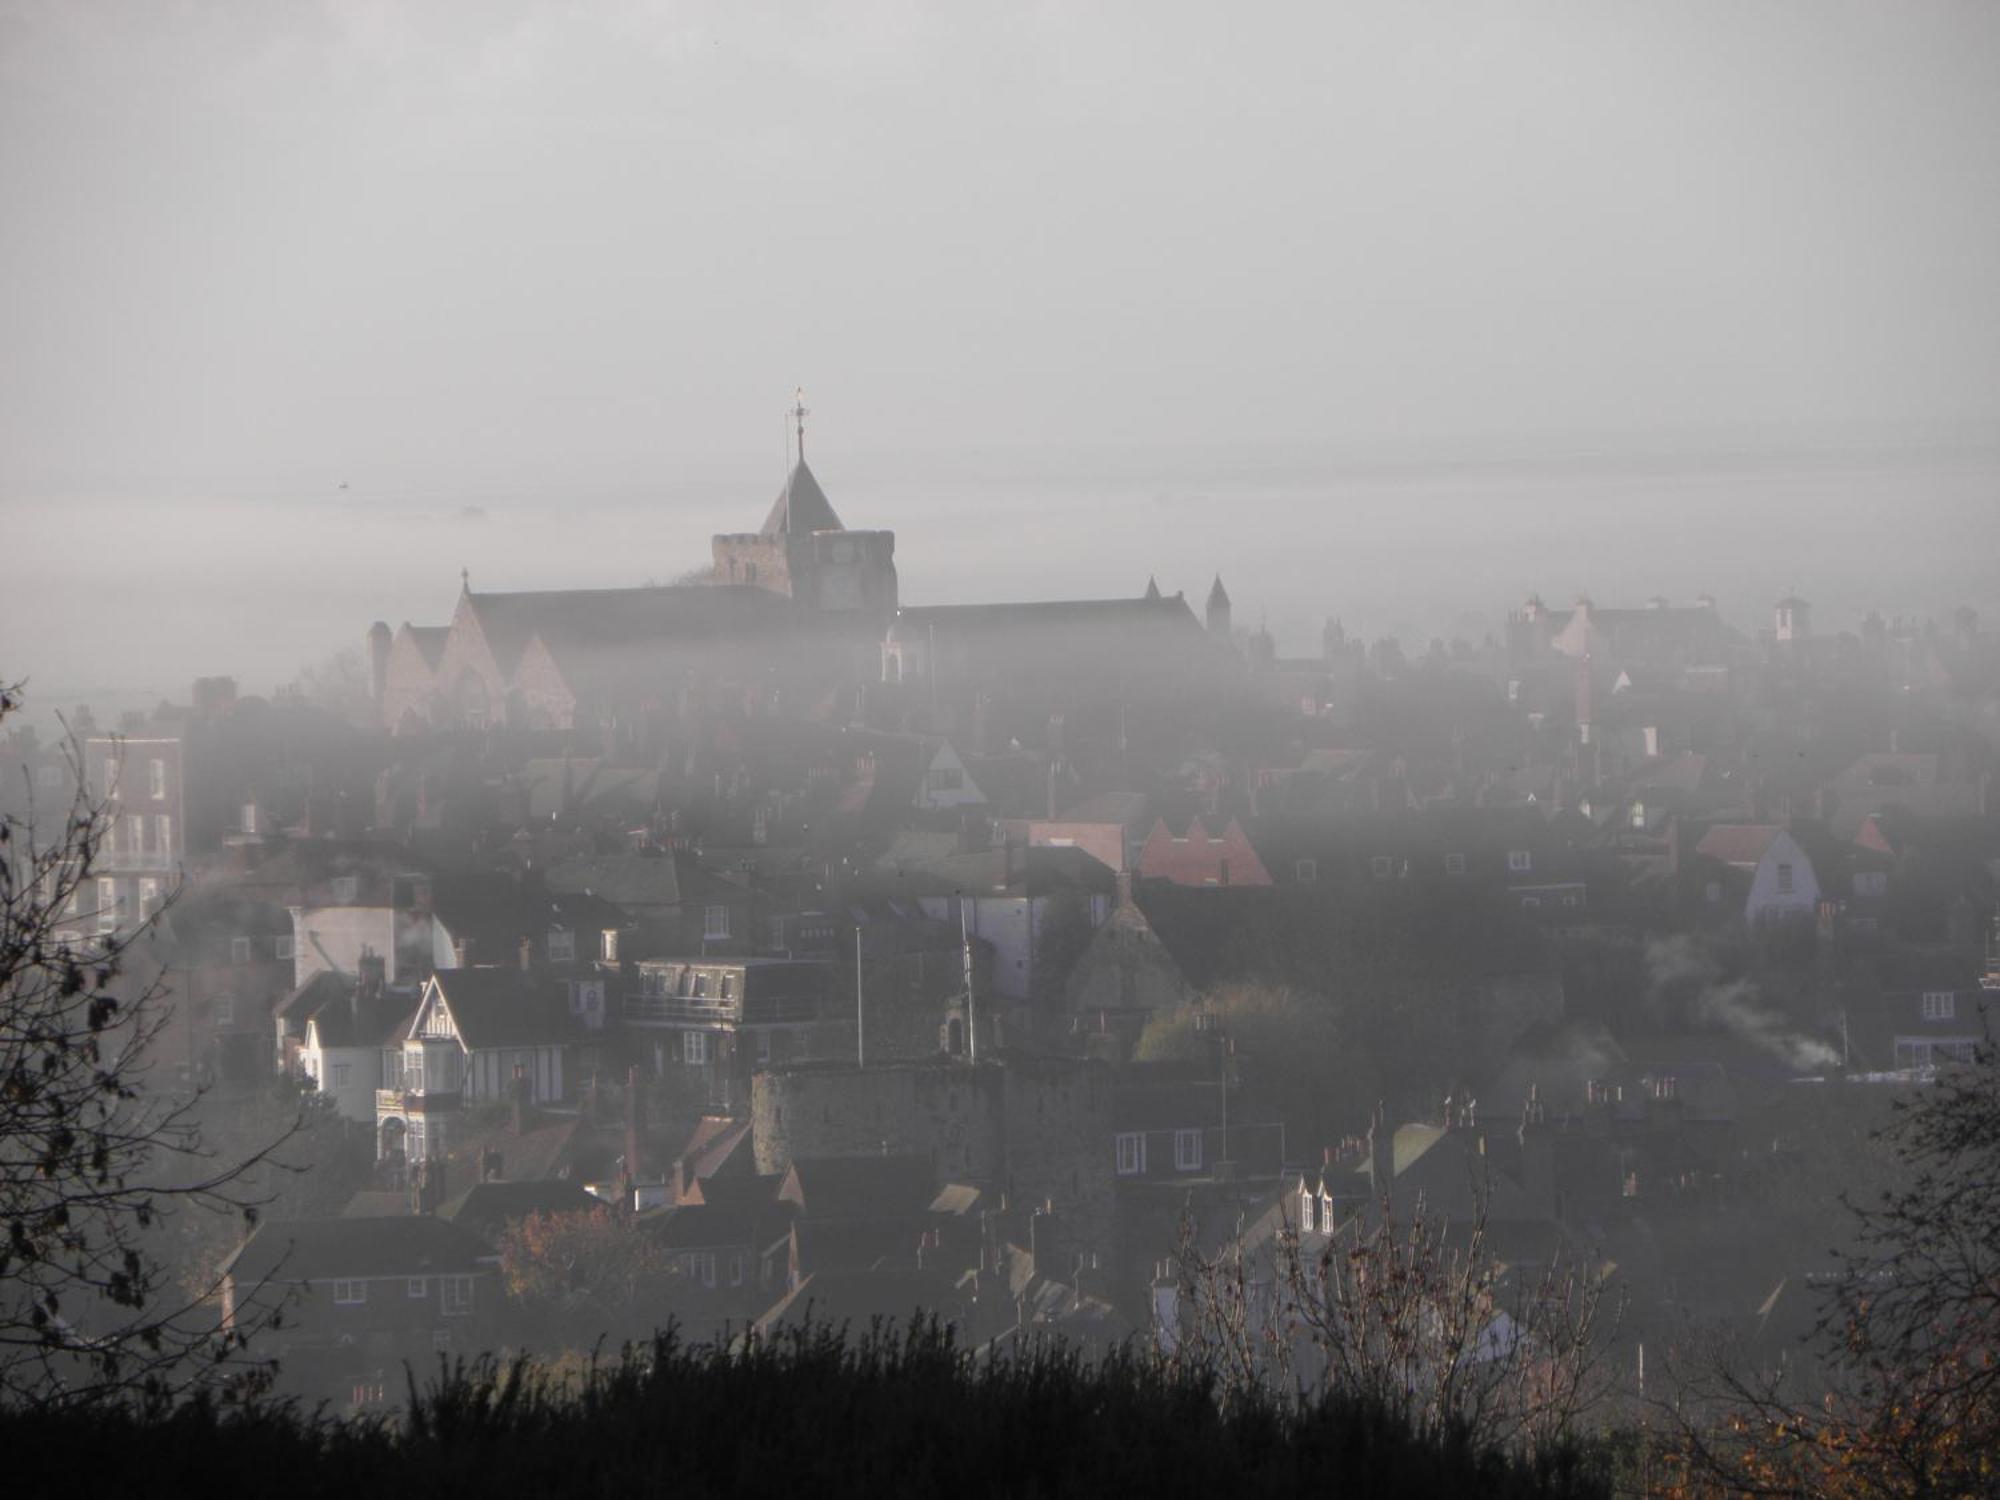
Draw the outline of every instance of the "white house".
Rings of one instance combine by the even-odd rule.
[[[1820,898],[1820,885],[1809,857],[1784,829],[1767,824],[1722,824],[1711,827],[1697,844],[1697,854],[1724,867],[1734,879],[1709,881],[1704,897],[1711,902],[1740,898],[1744,919],[1753,925],[1765,922],[1813,917]]]
[[[461,1104],[509,1100],[520,1087],[525,1104],[554,1104],[569,1098],[572,1083],[571,1052],[580,1034],[565,985],[508,966],[442,970],[427,979],[414,1015],[384,1043],[375,1113],[379,1156],[402,1152],[411,1161],[442,1154],[450,1116]]]

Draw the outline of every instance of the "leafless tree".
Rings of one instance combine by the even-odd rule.
[[[1276,1230],[1258,1247],[1240,1235],[1213,1257],[1196,1250],[1190,1226],[1183,1226],[1173,1358],[1202,1364],[1227,1390],[1249,1386],[1295,1392],[1304,1399],[1340,1397],[1362,1400],[1399,1415],[1424,1438],[1459,1438],[1532,1458],[1577,1435],[1580,1420],[1605,1395],[1608,1379],[1601,1356],[1615,1329],[1617,1313],[1604,1276],[1556,1251],[1538,1268],[1509,1268],[1489,1248],[1486,1193],[1478,1191],[1471,1221],[1455,1230],[1419,1202],[1404,1216],[1386,1199],[1357,1213],[1328,1234],[1302,1234],[1280,1205]]]
[[[174,1021],[168,994],[156,981],[121,999],[114,984],[149,927],[84,936],[94,926],[94,875],[107,826],[106,807],[90,795],[79,745],[68,745],[77,792],[59,815],[0,818],[0,1402],[35,1405],[85,1402],[139,1394],[170,1397],[196,1383],[254,1375],[241,1329],[224,1331],[212,1287],[186,1293],[160,1259],[158,1225],[177,1212],[226,1214],[254,1222],[257,1204],[243,1179],[280,1141],[240,1161],[219,1162],[203,1146],[196,1121],[201,1089],[159,1087],[150,1076],[153,1048]],[[0,687],[0,722],[19,708],[18,687]]]

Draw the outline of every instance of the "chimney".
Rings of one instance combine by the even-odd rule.
[[[632,1206],[634,1189],[639,1179],[640,1164],[639,1099],[639,1070],[636,1065],[628,1068],[625,1105],[625,1186],[624,1199],[628,1209]]]
[[[455,966],[462,969],[470,967],[475,944],[470,937],[460,937],[453,940],[453,947]]]
[[[379,708],[386,691],[386,682],[392,642],[391,631],[385,621],[378,620],[370,627],[367,636],[371,691],[372,698]]]

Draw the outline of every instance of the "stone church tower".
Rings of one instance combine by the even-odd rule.
[[[801,398],[794,407],[799,451],[793,469],[758,533],[720,534],[713,538],[713,582],[752,586],[791,597],[807,607],[821,612],[888,617],[895,613],[898,602],[893,531],[851,531],[844,527],[804,457],[804,418],[808,414]]]

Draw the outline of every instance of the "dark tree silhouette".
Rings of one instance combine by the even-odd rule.
[[[70,740],[76,792],[67,807],[0,818],[0,1404],[55,1406],[137,1395],[170,1396],[199,1384],[257,1377],[245,1350],[246,1329],[225,1329],[214,1289],[179,1286],[156,1248],[160,1223],[178,1212],[223,1214],[254,1222],[257,1203],[244,1178],[280,1141],[241,1160],[221,1161],[204,1148],[198,1128],[200,1088],[159,1086],[149,1075],[153,1047],[174,1020],[167,990],[157,981],[121,998],[114,984],[151,925],[83,937],[94,927],[94,876],[108,817],[85,783],[80,741]],[[19,709],[19,688],[0,686],[0,722]]]

